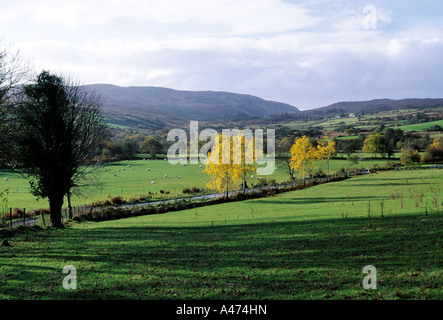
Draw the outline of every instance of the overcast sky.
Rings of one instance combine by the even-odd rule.
[[[395,1],[265,0],[58,0],[0,0],[0,39],[18,49],[37,71],[46,70],[69,75],[83,84],[108,83],[123,86],[159,86],[185,90],[212,90],[251,94],[266,99],[288,103],[302,109],[324,106],[339,101],[368,100],[382,98],[443,98],[443,1],[437,0],[414,1],[410,0]]]

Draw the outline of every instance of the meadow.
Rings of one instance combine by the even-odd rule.
[[[206,193],[215,193],[206,187],[209,177],[204,171],[204,164],[172,165],[167,161],[161,160],[131,160],[104,164],[99,171],[100,184],[81,189],[81,194],[72,196],[72,206],[89,205],[98,201],[104,201],[112,197],[120,196],[127,201],[143,197],[148,197],[154,199],[179,197],[183,196],[183,188],[197,188]],[[36,199],[29,191],[29,183],[27,179],[15,173],[0,169],[0,192],[8,189],[7,203],[0,204],[0,212],[7,212],[10,207],[24,209],[28,211],[33,209],[48,208],[47,199]],[[354,169],[360,167],[371,168],[375,165],[383,166],[387,161],[383,159],[363,159],[360,164],[351,164],[347,159],[335,159],[330,161],[330,173],[346,168]],[[286,164],[277,162],[276,169],[272,175],[262,177],[270,182],[274,181],[277,183],[289,181],[288,169]],[[319,162],[314,172],[321,170],[326,174],[326,162]],[[252,178],[247,182],[252,186],[257,184],[257,179]],[[68,202],[65,201],[65,208]]]
[[[370,299],[395,300],[418,299],[442,299],[443,259],[442,249],[443,169],[385,171],[259,199],[228,203],[169,213],[95,223],[90,222],[72,223],[65,229],[36,230],[19,233],[9,238],[12,247],[0,247],[0,299],[155,299],[278,299],[283,300]],[[77,290],[65,290],[62,285],[65,275],[62,271],[67,264],[77,268]],[[365,290],[362,285],[365,275],[362,270],[366,265],[373,265],[377,271],[377,289]]]

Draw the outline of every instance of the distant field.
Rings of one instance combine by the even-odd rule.
[[[209,180],[209,176],[203,172],[205,166],[195,165],[172,165],[163,160],[153,161],[134,160],[118,162],[106,165],[101,171],[101,185],[84,189],[81,197],[72,197],[73,206],[88,204],[100,200],[105,200],[110,196],[121,196],[125,199],[151,194],[154,198],[181,196],[184,188],[199,188],[209,192],[206,185]],[[0,207],[0,212],[10,207],[24,208],[28,210],[48,207],[48,202],[44,199],[36,200],[29,192],[28,181],[19,175],[4,171],[0,171],[0,190],[9,189],[8,202],[5,209]],[[383,165],[388,161],[379,159],[363,159],[360,165],[352,165],[345,159],[330,160],[330,173],[346,168],[356,168],[360,166],[371,169],[375,164]],[[283,182],[290,180],[287,165],[282,163],[277,163],[275,172],[270,176],[264,176],[268,181]],[[326,173],[326,162],[319,162],[317,167]],[[247,182],[251,186],[257,183],[257,178],[252,178]],[[319,169],[313,169],[314,174]],[[161,194],[160,189],[166,193]]]
[[[305,300],[352,299],[361,300],[376,299],[387,300],[442,299],[443,257],[441,242],[443,235],[443,170],[409,170],[360,176],[344,181],[321,185],[272,197],[198,208],[177,212],[104,222],[73,224],[66,229],[24,233],[9,240],[13,247],[0,247],[0,299],[106,299],[252,299]],[[76,290],[63,290],[63,268],[68,265],[76,266],[78,278]],[[361,284],[366,275],[362,269],[369,264],[377,269],[377,289],[365,290]]]
[[[443,120],[438,120],[440,121],[435,121],[418,124],[402,126],[398,127],[397,128],[401,129],[406,132],[410,132],[414,131],[418,132],[422,132],[429,128],[433,126],[438,125],[443,128]]]

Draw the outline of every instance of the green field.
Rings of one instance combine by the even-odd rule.
[[[277,195],[273,197],[229,203],[170,213],[96,223],[76,223],[63,230],[30,231],[8,239],[13,247],[0,247],[0,299],[283,299],[442,299],[443,259],[442,248],[443,170],[429,169],[392,172],[382,172]],[[61,270],[68,265],[76,266],[78,278],[76,290],[65,290],[62,285],[65,275]],[[362,271],[367,264],[377,268],[377,290],[366,290],[361,286],[365,275]]]
[[[429,128],[430,128],[436,125],[443,127],[443,120],[438,120],[440,121],[435,121],[418,124],[401,126],[399,127],[397,127],[405,132],[414,132],[412,131],[418,132],[422,132]]]
[[[203,172],[205,166],[195,165],[172,165],[167,161],[161,160],[155,161],[133,160],[108,164],[100,170],[101,185],[82,189],[82,196],[74,196],[72,200],[74,206],[90,204],[99,200],[105,200],[109,197],[120,196],[128,200],[151,194],[153,198],[183,196],[182,192],[184,188],[191,188],[196,187],[202,189],[209,193],[206,185],[209,180],[209,176]],[[0,212],[6,210],[10,207],[15,208],[24,208],[28,210],[49,207],[46,199],[37,200],[29,192],[28,181],[20,175],[5,171],[0,171],[0,191],[9,189],[7,208],[0,208]],[[277,163],[275,172],[270,176],[263,176],[269,181],[274,180],[278,183],[290,180],[286,164]],[[330,160],[330,173],[345,168],[357,168],[359,165],[352,165],[345,159]],[[371,169],[375,164],[384,165],[387,160],[375,159],[364,159],[360,165]],[[319,162],[317,167],[326,172],[326,162]],[[257,180],[251,178],[249,182],[251,185],[256,184]],[[160,193],[161,189],[166,193]],[[152,181],[157,182],[152,185]],[[315,168],[314,172],[319,171]]]

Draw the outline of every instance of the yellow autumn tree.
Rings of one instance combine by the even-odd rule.
[[[375,134],[369,135],[364,141],[363,147],[362,151],[365,153],[372,154],[375,159],[377,152],[379,152],[381,147],[381,140],[382,138],[379,132]]]
[[[206,161],[206,167],[204,172],[210,175],[211,179],[207,185],[211,189],[219,191],[228,197],[230,191],[235,190],[241,181],[244,193],[246,190],[246,181],[257,168],[256,162],[257,158],[254,153],[254,140],[247,139],[241,131],[230,136],[226,136],[219,134],[215,141],[214,146],[208,154]]]
[[[299,172],[303,177],[304,182],[307,176],[306,175],[310,170],[315,168],[315,161],[318,160],[318,153],[316,148],[314,147],[306,136],[296,139],[295,142],[291,148],[291,156],[290,163],[291,167],[294,171]]]
[[[404,166],[408,166],[415,162],[419,162],[420,161],[420,157],[419,152],[408,143],[401,148],[400,161],[400,163]]]
[[[336,147],[336,145],[335,141],[331,140],[321,140],[320,142],[319,140],[317,147],[318,157],[319,159],[326,160],[327,166],[327,175],[329,178],[329,161],[336,152],[335,145]]]
[[[427,147],[425,151],[422,155],[421,158],[421,162],[425,162],[423,163],[430,162],[442,162],[443,160],[443,137],[441,137],[437,139],[434,139],[432,143]]]
[[[260,154],[255,154],[255,141],[251,134],[250,136],[245,136],[244,132],[242,131],[233,137],[233,147],[234,175],[236,175],[236,180],[240,180],[242,183],[242,188],[244,195],[246,192],[246,186],[247,180],[256,170],[258,166],[255,162],[264,155]]]

